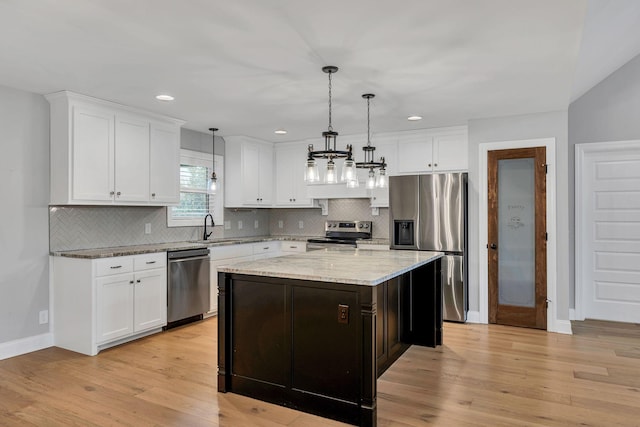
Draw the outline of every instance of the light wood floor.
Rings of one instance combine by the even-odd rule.
[[[614,325],[588,321],[574,324],[575,335],[568,336],[527,329],[500,326],[445,324],[445,346],[435,349],[412,346],[378,381],[378,426],[468,426],[472,425],[493,426],[636,426],[640,425],[640,325]],[[90,357],[55,348],[0,361],[0,425],[70,426],[116,425],[139,426],[283,426],[302,427],[339,426],[343,424],[232,394],[217,394],[216,389],[216,318],[166,332],[101,352],[97,357]]]

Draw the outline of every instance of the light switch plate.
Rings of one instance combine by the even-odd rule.
[[[283,220],[279,220],[278,223],[278,228],[282,229],[283,227]]]
[[[224,221],[224,229],[226,230],[230,230],[231,228],[231,222],[229,221]]]
[[[255,220],[254,223],[254,227],[255,229],[259,228],[259,220]]]
[[[303,221],[299,221],[298,225],[299,227],[299,229],[303,229],[304,227],[304,223]]]
[[[243,227],[243,222],[244,221],[240,220],[238,222],[238,229],[242,229]]]
[[[151,234],[151,224],[149,223],[145,223],[145,234]]]

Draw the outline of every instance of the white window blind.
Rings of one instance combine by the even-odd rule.
[[[208,179],[211,174],[211,154],[197,152],[189,150],[181,150],[180,183],[180,205],[167,208],[167,218],[168,226],[196,226],[203,225],[205,216],[210,213],[213,217],[216,225],[223,225],[223,176],[223,156],[215,155],[215,165],[218,187],[216,194],[209,194],[208,189]]]

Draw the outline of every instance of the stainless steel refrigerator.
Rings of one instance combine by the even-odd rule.
[[[390,235],[392,249],[406,249],[445,252],[442,262],[443,314],[444,320],[460,322],[466,322],[468,307],[468,283],[467,208],[467,173],[447,173],[443,174],[393,176],[389,178]]]

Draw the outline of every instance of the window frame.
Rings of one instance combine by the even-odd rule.
[[[217,154],[215,156],[215,168],[218,186],[213,202],[209,200],[209,214],[213,208],[213,217],[215,225],[222,225],[224,221],[224,157]],[[180,149],[180,166],[185,165],[207,167],[207,174],[211,174],[212,157],[211,153],[202,152],[185,149]],[[167,206],[166,210],[167,218],[167,227],[203,226],[204,222],[204,216],[199,218],[181,218],[172,216],[172,206]],[[180,193],[185,192],[181,186]]]

